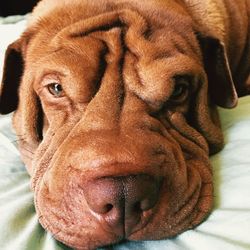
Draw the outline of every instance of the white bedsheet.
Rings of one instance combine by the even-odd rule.
[[[113,247],[113,249],[164,250],[237,250],[250,249],[250,97],[241,98],[237,108],[232,110],[220,110],[225,137],[226,145],[223,151],[210,158],[214,168],[215,202],[215,206],[213,211],[207,220],[195,229],[186,232],[173,239],[159,241],[137,242],[129,242]],[[16,137],[12,131],[10,119],[11,115],[0,116],[0,250],[45,250],[68,249],[68,248],[54,240],[50,234],[44,231],[38,222],[33,205],[33,195],[29,187],[29,177],[22,162],[21,162],[19,153],[16,147]],[[16,24],[0,25],[0,65],[3,61],[3,53],[8,43],[14,40],[20,33],[25,25],[25,20]]]

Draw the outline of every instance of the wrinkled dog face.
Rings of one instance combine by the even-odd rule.
[[[81,249],[90,249],[118,242],[125,238],[131,240],[160,239],[173,236],[200,223],[207,215],[212,205],[212,175],[209,160],[209,146],[216,151],[221,147],[222,140],[215,109],[208,105],[207,92],[207,77],[204,70],[200,46],[194,32],[191,19],[181,7],[174,4],[169,7],[169,11],[158,11],[157,18],[147,9],[149,16],[132,8],[116,7],[104,7],[96,8],[95,17],[84,8],[87,17],[82,19],[77,16],[71,17],[56,12],[39,21],[37,25],[26,32],[18,42],[19,55],[16,48],[9,51],[12,56],[25,64],[20,90],[19,104],[14,119],[15,128],[23,138],[20,149],[32,179],[36,208],[41,224],[58,239],[70,246]]]

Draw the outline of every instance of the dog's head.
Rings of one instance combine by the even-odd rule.
[[[207,215],[211,209],[213,197],[212,171],[209,161],[209,154],[216,152],[222,147],[223,141],[215,105],[230,107],[235,105],[236,97],[223,45],[219,39],[211,36],[207,37],[198,30],[189,14],[181,4],[172,3],[163,8],[160,3],[152,5],[148,2],[144,7],[134,4],[107,4],[98,6],[90,4],[55,9],[31,25],[19,40],[8,47],[6,54],[0,105],[0,111],[5,114],[16,110],[14,117],[14,126],[20,138],[20,149],[25,163],[32,178],[36,208],[41,224],[59,240],[75,248],[91,249],[120,241],[125,238],[132,240],[159,239],[173,236],[200,223]]]

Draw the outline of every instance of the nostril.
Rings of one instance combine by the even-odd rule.
[[[153,200],[146,199],[144,200],[135,202],[132,206],[131,204],[131,212],[134,212],[140,214],[138,213],[142,213],[149,210],[154,207],[154,206],[156,202],[157,201]],[[129,206],[126,207],[129,208]]]
[[[138,212],[141,212],[142,211],[141,206],[141,202],[139,201],[137,201],[134,206],[134,210]]]
[[[105,207],[105,211],[104,209],[105,213],[106,213],[110,212],[113,208],[114,206],[111,204],[107,204]]]
[[[94,212],[101,215],[104,215],[109,212],[115,209],[113,208],[116,207],[120,205],[120,201],[122,196],[122,188],[123,188],[118,181],[115,181],[111,178],[101,178],[90,182],[85,185],[83,190],[84,192],[85,200],[86,200],[88,204],[90,209]]]
[[[90,207],[91,205],[91,210],[101,215],[104,215],[108,213],[113,210],[114,206],[111,204],[93,204],[89,203]]]
[[[147,199],[143,200],[140,204],[140,208],[142,211],[146,211],[150,209],[154,206],[156,201],[154,199],[154,201],[152,200]]]

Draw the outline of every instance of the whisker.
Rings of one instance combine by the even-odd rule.
[[[23,137],[27,135],[28,134],[16,134],[16,136],[21,137]]]
[[[10,141],[13,143],[15,143],[21,141],[25,141],[26,139],[21,138],[16,140]]]
[[[54,238],[55,237],[56,239],[56,236],[61,232],[60,228],[58,231],[52,234]]]
[[[24,155],[26,156],[24,157],[32,161],[33,160],[33,156]]]
[[[22,149],[32,154],[33,156],[34,154],[35,153],[30,150],[24,147]]]

